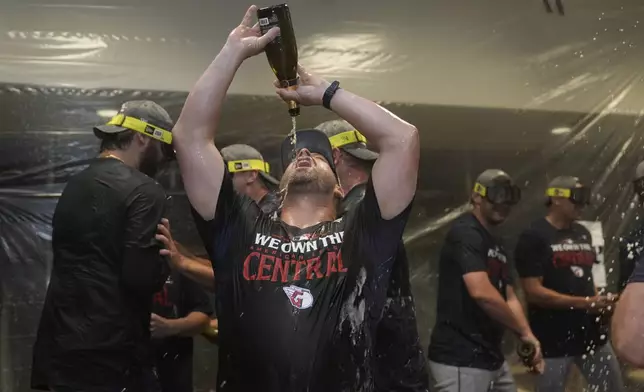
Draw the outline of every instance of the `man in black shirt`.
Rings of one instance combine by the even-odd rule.
[[[335,177],[331,147],[327,137],[318,130],[300,131],[282,144],[285,170],[280,185],[284,200],[280,214],[265,214],[252,199],[235,192],[231,175],[215,145],[219,114],[229,86],[238,68],[245,59],[262,52],[262,48],[277,36],[278,30],[273,28],[262,37],[255,21],[256,6],[251,6],[241,24],[231,32],[223,49],[202,76],[188,98],[174,130],[178,159],[186,190],[193,207],[198,228],[214,266],[220,336],[218,384],[220,392],[235,391],[370,391],[373,383],[371,347],[377,321],[381,317],[391,265],[410,211],[418,174],[419,142],[416,128],[374,103],[340,88],[338,82],[329,83],[298,66],[299,82],[296,90],[278,89],[277,93],[286,101],[294,101],[303,106],[322,105],[358,127],[380,152],[362,202],[347,215],[337,218],[337,203],[342,194]]]
[[[281,202],[281,198],[277,192],[268,188],[276,185],[280,182],[270,174],[270,167],[259,151],[248,145],[236,144],[223,148],[220,152],[228,171],[232,174],[233,186],[236,192],[247,196],[256,202],[262,211],[267,214],[277,211]],[[209,261],[187,254],[178,250],[169,252],[172,268],[209,290],[214,290],[214,272]],[[163,241],[167,241],[169,246],[175,246],[171,236],[164,236]],[[164,221],[167,233],[171,235],[168,221]],[[213,329],[217,324],[211,323]]]
[[[409,268],[404,246],[401,242],[393,267],[387,293],[387,300],[383,317],[378,326],[374,348],[376,360],[375,383],[377,391],[412,391],[417,392],[429,390],[425,356],[419,340],[414,304],[409,275]],[[366,186],[373,164],[378,157],[377,153],[367,149],[367,139],[350,124],[342,120],[331,120],[315,127],[325,132],[333,148],[334,162],[344,197],[341,210],[344,214],[359,204],[364,197]]]
[[[161,291],[154,295],[153,310],[151,317],[150,329],[152,338],[154,368],[158,377],[162,392],[193,392],[193,336],[200,334],[209,325],[209,316],[212,312],[210,302],[204,291],[194,283],[174,270],[166,281]]]
[[[279,207],[281,200],[278,193],[273,190],[280,182],[270,174],[270,167],[259,151],[249,145],[235,144],[223,148],[220,152],[229,172],[232,173],[233,185],[236,191],[253,199],[266,214],[276,211]],[[210,261],[189,255],[184,252],[175,251],[168,253],[175,257],[170,257],[172,268],[209,290],[214,290],[214,273]],[[210,328],[205,332],[205,336],[212,342],[218,342],[218,322],[216,318],[210,321]],[[174,246],[171,236],[168,246]],[[167,224],[168,234],[171,228]]]
[[[529,365],[537,371],[543,366],[538,342],[528,324],[521,305],[513,289],[507,254],[501,244],[490,232],[492,228],[504,222],[513,207],[520,199],[520,190],[506,173],[500,170],[489,169],[483,172],[476,181],[471,198],[473,210],[456,221],[448,233],[440,255],[437,318],[429,348],[430,369],[436,392],[458,392],[517,391],[508,365],[504,358],[501,345],[505,329],[512,331],[521,341],[535,346],[536,352]]]
[[[616,352],[620,359],[637,368],[644,368],[644,337],[644,306],[641,305],[644,300],[644,257],[639,255],[632,274],[629,279],[619,301],[616,305],[615,313],[612,320],[611,336]]]
[[[619,255],[619,276],[618,287],[620,291],[624,289],[635,267],[635,263],[640,257],[644,248],[644,214],[642,214],[642,209],[644,202],[644,162],[642,162],[636,167],[633,183],[634,191],[637,197],[637,207],[636,214],[633,220],[632,226],[625,236],[620,238]]]
[[[159,256],[159,247],[154,235],[165,211],[166,196],[162,187],[151,178],[165,160],[172,157],[172,120],[164,109],[151,101],[133,101],[124,103],[118,114],[106,125],[95,127],[94,132],[101,140],[101,156],[83,171],[70,179],[57,205],[53,220],[53,268],[33,352],[32,388],[41,390],[111,392],[126,390],[141,391],[149,369],[150,316],[153,296],[163,285],[169,271],[166,261]]]
[[[583,186],[576,177],[560,176],[551,181],[546,192],[548,211],[547,216],[536,221],[520,236],[515,252],[516,264],[527,299],[530,325],[541,343],[546,365],[544,372],[537,380],[537,392],[564,392],[566,379],[572,364],[576,364],[592,388],[601,391],[611,392],[624,390],[618,363],[600,322],[602,317],[609,314],[614,301],[611,297],[598,295],[593,281],[592,268],[596,260],[596,255],[592,246],[590,232],[583,226],[577,223],[583,209],[591,200],[590,189]]]

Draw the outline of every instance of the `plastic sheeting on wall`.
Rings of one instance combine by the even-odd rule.
[[[422,140],[421,167],[418,195],[405,238],[407,244],[421,336],[424,346],[428,343],[435,305],[438,250],[447,224],[465,210],[472,181],[480,171],[490,167],[505,168],[523,187],[524,197],[500,232],[512,247],[516,232],[544,213],[543,194],[547,180],[564,173],[578,176],[592,185],[595,195],[593,204],[586,212],[585,219],[602,221],[606,240],[606,266],[614,268],[615,239],[624,231],[635,211],[630,183],[633,168],[643,157],[641,131],[635,117],[613,114],[602,116],[579,113],[535,111],[520,112],[505,110],[391,104],[387,108],[420,127]],[[50,223],[57,197],[70,175],[80,170],[97,152],[98,144],[91,130],[92,125],[107,120],[100,115],[111,114],[123,101],[142,97],[160,102],[176,119],[186,94],[165,92],[56,89],[12,86],[0,88],[0,202],[1,338],[2,391],[27,391],[32,342],[47,283],[50,259]],[[233,143],[247,143],[260,148],[274,168],[278,166],[278,148],[291,124],[282,102],[272,98],[232,95],[226,101],[218,143],[222,146]],[[172,167],[160,175],[159,180],[173,197],[170,218],[178,240],[197,253],[201,250],[176,168]],[[213,386],[216,361],[212,346],[199,339],[197,379],[202,390]],[[299,121],[301,127],[313,126],[332,117],[327,110],[306,108]],[[569,133],[551,132],[562,124],[569,124]]]

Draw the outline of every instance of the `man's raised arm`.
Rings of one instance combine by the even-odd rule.
[[[420,147],[418,132],[416,128],[379,105],[340,88],[335,93],[330,100],[330,109],[340,117],[353,125],[376,147],[380,155],[373,167],[372,178],[374,189],[382,217],[387,220],[395,217],[405,210],[413,198],[416,190],[419,163]],[[303,105],[322,105],[325,92],[331,84],[299,67],[300,83],[297,90],[278,89],[278,93],[284,100],[294,100]]]
[[[173,139],[184,184],[190,202],[203,219],[210,220],[214,217],[221,185],[225,169],[223,160],[214,143],[223,103],[228,89],[238,68],[245,59],[262,52],[264,47],[277,36],[279,30],[274,28],[261,37],[258,25],[254,23],[256,7],[252,5],[247,11],[240,25],[231,32],[224,46],[190,92],[177,122],[173,130]]]

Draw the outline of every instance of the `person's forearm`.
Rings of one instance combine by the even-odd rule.
[[[214,291],[215,285],[214,271],[211,264],[209,262],[206,264],[203,259],[189,257],[181,255],[181,264],[178,269],[180,273],[206,289]]]
[[[514,315],[519,325],[521,330],[526,331],[531,331],[529,324],[524,312],[522,305],[516,296],[512,296],[507,299],[507,303]]]
[[[175,336],[190,337],[200,334],[208,325],[210,320],[207,315],[201,312],[192,312],[186,316],[187,317],[176,319],[167,320],[172,326]]]
[[[644,368],[644,308],[641,304],[644,293],[644,283],[629,283],[626,287],[619,301],[617,302],[615,312],[612,320],[611,337],[612,343],[617,355],[626,362],[639,368]]]
[[[367,139],[371,143],[381,152],[394,148],[403,147],[413,147],[410,141],[417,137],[417,131],[415,127],[401,119],[397,116],[386,109],[375,103],[345,90],[339,88],[331,101],[331,108],[336,114],[356,127]]]
[[[485,312],[489,317],[495,320],[513,332],[518,336],[523,336],[528,334],[529,326],[526,330],[527,324],[523,325],[517,318],[514,312],[509,305],[497,291],[496,295],[492,295],[483,297],[475,298],[477,303]]]
[[[173,130],[173,137],[179,147],[186,140],[210,141],[214,140],[221,112],[221,108],[225,99],[227,91],[242,60],[225,45],[203,74],[192,89],[186,100],[179,118]]]
[[[544,308],[565,309],[586,309],[588,305],[588,300],[584,297],[573,296],[559,293],[542,286],[543,287],[526,292],[526,297],[528,302]]]

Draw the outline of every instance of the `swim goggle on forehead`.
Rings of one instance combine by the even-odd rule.
[[[511,205],[517,204],[521,198],[521,191],[519,187],[510,183],[504,183],[494,184],[489,187],[477,182],[474,187],[474,193],[478,194],[486,199],[493,204],[502,205],[502,204]]]
[[[109,125],[123,127],[143,134],[161,142],[163,153],[167,160],[174,160],[176,156],[172,143],[174,137],[170,131],[149,123],[137,118],[124,115],[125,114],[117,114],[106,124]]]
[[[590,188],[582,187],[570,189],[564,188],[551,187],[546,190],[546,196],[551,197],[560,197],[569,199],[573,203],[577,205],[586,205],[590,204],[591,200],[591,192]]]

